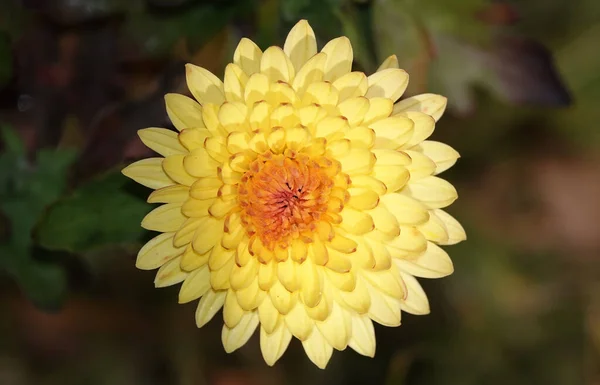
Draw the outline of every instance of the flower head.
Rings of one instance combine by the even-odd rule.
[[[436,175],[454,165],[459,153],[443,143],[427,141],[446,106],[446,98],[428,93],[398,101],[409,81],[393,55],[372,75],[351,71],[353,56],[351,44],[345,36],[332,40],[318,53],[314,32],[306,21],[301,21],[290,31],[283,49],[271,46],[263,52],[249,39],[241,39],[222,81],[204,68],[186,65],[187,84],[195,100],[175,93],[166,96],[167,113],[178,132],[155,127],[138,131],[143,143],[162,156],[139,161],[122,170],[125,175],[154,190],[147,201],[162,204],[144,218],[141,226],[161,233],[140,249],[136,264],[139,269],[159,269],[155,281],[157,288],[180,283],[179,303],[199,300],[195,321],[201,328],[223,307],[222,341],[227,353],[239,349],[259,327],[261,352],[266,362],[272,366],[285,351],[292,337],[300,339],[310,360],[324,369],[334,350],[349,347],[366,356],[375,355],[375,337],[372,321],[388,326],[400,326],[402,311],[418,315],[430,312],[427,298],[415,277],[436,278],[451,274],[454,268],[447,254],[438,245],[450,245],[465,239],[465,232],[457,221],[442,210],[458,197],[453,186]]]

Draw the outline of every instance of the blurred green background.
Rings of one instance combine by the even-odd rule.
[[[389,385],[600,384],[600,118],[600,2],[592,0],[127,0],[0,0],[0,282],[0,385],[77,385],[112,384],[227,385],[348,384]],[[225,355],[220,343],[220,316],[199,331],[194,325],[194,305],[177,305],[177,288],[153,289],[153,273],[134,269],[135,252],[148,236],[138,225],[150,206],[144,202],[148,191],[128,181],[118,173],[124,163],[150,155],[137,138],[136,130],[149,126],[168,126],[162,94],[185,91],[183,64],[190,61],[220,75],[241,36],[249,36],[261,46],[282,45],[287,31],[299,18],[308,18],[322,42],[347,34],[353,42],[357,69],[372,72],[387,55],[395,54],[412,77],[408,93],[436,92],[450,97],[447,115],[438,123],[433,139],[449,143],[463,155],[455,167],[443,175],[458,187],[459,200],[448,210],[466,226],[469,241],[447,249],[455,262],[455,273],[446,279],[422,282],[431,299],[432,315],[404,316],[401,328],[376,327],[378,345],[375,360],[347,351],[335,353],[326,372],[315,369],[296,340],[274,369],[263,364],[256,336],[235,354]]]

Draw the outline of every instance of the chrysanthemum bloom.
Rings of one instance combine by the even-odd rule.
[[[222,343],[228,353],[240,348],[259,327],[263,359],[271,366],[282,356],[293,336],[301,341],[308,357],[319,367],[324,369],[334,350],[349,347],[366,356],[375,355],[375,337],[372,321],[391,327],[401,324],[401,311],[419,315],[430,312],[427,298],[415,277],[438,278],[452,273],[454,265],[439,245],[450,245],[465,239],[465,232],[457,221],[442,210],[458,197],[453,185],[435,176],[452,166],[460,155],[446,144],[427,140],[446,106],[446,98],[428,93],[397,102],[407,87],[408,78],[393,55],[372,75],[351,71],[354,53],[346,36],[332,40],[318,52],[314,32],[306,21],[301,21],[290,31],[283,49],[273,46],[262,52],[251,40],[241,39],[222,81],[210,72],[194,65],[186,66],[188,87],[196,100],[177,94],[166,95],[166,110],[178,132],[153,127],[138,131],[143,143],[162,156],[139,161],[122,170],[125,175],[154,190],[147,201],[162,204],[143,218],[142,227],[161,233],[139,251],[136,266],[141,269],[159,269],[155,282],[157,288],[181,283],[180,304],[200,299],[195,322],[201,328],[223,307]]]

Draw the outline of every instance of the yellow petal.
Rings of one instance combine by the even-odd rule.
[[[158,288],[166,287],[177,284],[185,280],[188,275],[188,273],[184,271],[180,268],[181,257],[177,257],[169,261],[162,265],[158,271],[154,281],[155,287]]]
[[[348,122],[343,118],[338,116],[336,117],[330,116],[332,117],[327,117],[322,120],[316,125],[314,135],[317,137],[322,137],[327,139],[331,141],[341,138],[348,129]]]
[[[392,194],[387,194],[381,197],[381,202],[386,209],[394,216],[399,224],[410,225],[422,224],[429,220],[429,214],[427,208],[419,202],[407,196],[400,194],[394,193]]]
[[[246,84],[248,80],[248,76],[237,64],[231,63],[226,66],[224,76],[224,93],[227,101],[232,102],[244,102],[244,92]]]
[[[298,96],[302,97],[310,84],[320,82],[323,80],[324,72],[324,66],[327,60],[327,54],[323,53],[318,53],[309,59],[298,71],[292,85]]]
[[[288,56],[284,52],[282,49],[276,46],[271,46],[265,50],[262,56],[260,64],[260,72],[268,77],[269,81],[272,82],[282,81],[288,83],[292,81],[295,75],[294,67]]]
[[[401,112],[414,111],[422,112],[431,116],[437,121],[441,118],[446,108],[447,102],[447,98],[440,95],[432,94],[421,94],[402,100],[395,104],[393,114],[394,115]]]
[[[408,149],[422,142],[429,137],[433,133],[435,125],[435,120],[430,116],[424,113],[413,111],[409,111],[396,114],[394,116],[402,116],[406,117],[410,119],[414,122],[414,129],[412,137],[409,140],[403,147],[404,148]]]
[[[342,157],[338,159],[342,166],[342,171],[350,175],[357,174],[367,174],[371,172],[375,164],[376,160],[375,155],[370,151],[366,149],[357,148],[353,148],[346,154]]]
[[[314,328],[315,321],[310,318],[306,312],[305,306],[300,303],[293,307],[285,317],[285,325],[295,337],[302,341],[306,340],[310,335]]]
[[[371,271],[365,270],[362,275],[367,279],[374,289],[394,299],[399,300],[403,299],[405,296],[405,289],[397,268],[395,266],[391,265],[390,269],[378,271]]]
[[[435,174],[438,174],[452,167],[460,156],[458,152],[446,144],[434,141],[424,141],[414,148],[414,150],[419,151],[434,161],[436,165]]]
[[[187,153],[186,149],[180,144],[177,133],[173,131],[161,128],[147,128],[145,129],[138,130],[138,135],[144,144],[149,148],[161,155],[165,157],[170,155],[183,154]]]
[[[390,166],[377,164],[373,168],[373,176],[377,179],[384,183],[389,193],[395,192],[399,190],[404,187],[409,180],[410,174],[408,170],[403,166],[399,165],[395,166],[389,165]]]
[[[190,188],[188,186],[178,185],[172,185],[153,191],[149,196],[147,200],[148,203],[182,203],[189,198],[189,192]]]
[[[236,291],[236,297],[239,304],[244,310],[249,311],[253,311],[259,307],[263,302],[270,301],[267,297],[267,293],[261,290],[258,284],[258,280],[256,276],[250,285],[244,289]]]
[[[207,103],[203,105],[203,120],[205,124],[207,131],[213,136],[221,136],[225,134],[225,131],[221,125],[218,117],[218,113],[220,109],[221,104]]]
[[[436,168],[436,164],[428,157],[420,152],[411,150],[405,150],[406,154],[411,157],[412,161],[406,168],[409,170],[411,177],[410,176],[411,182],[430,176],[434,173]]]
[[[184,147],[189,151],[193,151],[197,148],[202,147],[206,139],[211,136],[210,132],[206,129],[184,129],[179,135],[179,140]]]
[[[360,277],[357,277],[356,282],[356,286],[354,290],[350,292],[341,291],[338,293],[340,297],[344,304],[359,314],[364,314],[368,312],[371,303],[371,299],[364,278]]]
[[[232,289],[228,290],[223,308],[223,318],[225,325],[229,328],[233,328],[238,325],[242,318],[246,313],[242,307],[238,304],[236,294]]]
[[[403,145],[412,137],[414,129],[414,122],[406,117],[395,116],[375,121],[368,126],[375,131],[376,135],[375,144],[377,148],[384,149],[397,149]]]
[[[220,121],[227,133],[239,131],[246,131],[247,129],[246,121],[248,113],[246,105],[240,102],[227,102],[221,106],[218,116]]]
[[[341,227],[346,231],[351,234],[360,235],[364,234],[373,230],[375,226],[372,219],[370,215],[362,211],[354,209],[350,207],[346,207],[341,211],[342,220]]]
[[[428,242],[427,250],[417,258],[408,260],[402,259],[396,259],[395,262],[400,270],[414,276],[426,278],[439,278],[447,276],[453,273],[454,270],[452,261],[446,252],[432,242]]]
[[[365,96],[369,98],[380,97],[389,98],[393,103],[403,94],[407,87],[409,78],[408,74],[403,70],[395,68],[390,68],[374,73],[368,77],[368,84],[369,86]]]
[[[187,219],[181,212],[181,204],[170,203],[169,204],[165,204],[158,207],[153,210],[144,217],[141,224],[145,229],[163,232],[168,232],[177,231],[185,221]]]
[[[317,104],[321,106],[333,109],[337,106],[339,99],[339,94],[336,88],[333,87],[331,83],[325,82],[320,82],[316,83],[313,83],[308,86],[305,93],[302,97],[302,105],[307,106],[313,104]]]
[[[278,263],[278,278],[281,283],[288,291],[292,292],[298,290],[300,285],[298,267],[297,263],[292,260],[291,258],[287,258],[285,261]]]
[[[277,327],[280,323],[280,314],[273,304],[269,296],[267,296],[258,307],[259,318],[262,326],[265,330],[269,334],[274,332]]]
[[[183,204],[181,209],[183,214],[187,217],[194,218],[205,217],[209,216],[208,210],[215,198],[199,200],[192,197]]]
[[[407,290],[407,297],[402,301],[400,301],[400,306],[403,311],[416,315],[424,315],[430,313],[430,309],[428,299],[420,284],[418,282],[415,277],[401,271],[400,274]]]
[[[162,165],[165,172],[170,178],[181,185],[190,186],[196,182],[197,178],[193,177],[185,170],[184,163],[185,155],[181,154],[170,156],[164,159]]]
[[[269,291],[270,300],[271,300],[274,306],[279,312],[280,314],[284,315],[288,314],[297,303],[297,293],[291,293],[285,289],[283,285],[276,280],[271,287]]]
[[[203,295],[210,289],[210,273],[207,266],[204,266],[192,272],[188,275],[181,288],[179,294],[179,304],[187,303],[201,297]]]
[[[299,270],[301,285],[302,302],[309,307],[316,307],[321,300],[322,290],[322,273],[311,260],[307,260],[301,264]]]
[[[263,358],[268,366],[273,366],[279,359],[287,349],[291,340],[292,335],[288,329],[281,323],[278,328],[271,333],[267,333],[264,327],[261,327],[260,334],[260,345]]]
[[[353,59],[353,52],[350,40],[346,37],[339,37],[328,42],[323,48],[321,52],[327,53],[327,60],[324,67],[324,80],[333,82],[340,77],[351,71]]]
[[[448,239],[448,233],[444,224],[436,215],[430,213],[428,221],[417,226],[419,230],[425,237],[429,241],[434,242],[438,244],[444,244]]]
[[[210,250],[214,245],[219,243],[219,241],[223,235],[223,220],[210,217],[204,217],[203,220],[198,223],[198,227],[196,231],[192,245],[195,251],[199,254],[204,254]]]
[[[250,76],[255,73],[259,72],[262,52],[258,46],[251,40],[246,38],[242,38],[239,43],[234,52],[234,63],[240,67],[248,76]]]
[[[197,148],[185,157],[183,162],[185,170],[191,175],[198,178],[209,177],[215,177],[217,173],[217,167],[221,165],[221,163],[212,158],[209,153],[205,148]]]
[[[205,127],[202,118],[202,107],[194,100],[184,95],[171,93],[165,95],[166,111],[171,121],[177,130],[182,131],[189,128],[200,128]]]
[[[391,327],[400,325],[401,321],[400,301],[387,296],[369,284],[367,285],[371,299],[371,305],[368,314],[372,320],[382,325]]]
[[[230,287],[230,278],[233,267],[235,264],[235,259],[231,258],[223,267],[215,271],[211,271],[211,275],[210,279],[213,290],[228,290]]]
[[[386,245],[398,251],[402,256],[406,252],[413,254],[421,253],[427,249],[427,241],[421,232],[417,228],[413,227],[403,226],[401,223],[400,228],[400,235],[393,240],[386,243]]]
[[[398,221],[394,215],[382,204],[367,212],[373,217],[373,220],[376,228],[381,231],[388,234],[396,236],[399,235],[399,225]]]
[[[411,164],[412,160],[405,152],[387,149],[373,149],[372,152],[376,155],[377,159],[377,165],[384,166],[396,166],[400,165],[403,166],[407,166]]]
[[[382,97],[375,97],[369,99],[369,109],[365,115],[363,122],[363,125],[368,125],[373,122],[389,117],[391,115],[393,108],[393,103],[390,99]]]
[[[219,270],[232,260],[235,256],[236,250],[228,250],[222,247],[218,241],[210,252],[210,256],[208,262],[209,268],[213,271]]]
[[[255,103],[266,99],[267,93],[269,90],[269,78],[265,74],[259,73],[255,73],[248,79],[244,93],[244,98],[248,106],[256,104]]]
[[[152,270],[157,268],[169,261],[179,256],[183,253],[185,248],[177,248],[173,246],[173,241],[174,233],[164,233],[155,237],[143,246],[138,253],[136,261],[136,268],[143,270]]]
[[[334,302],[330,316],[325,320],[321,322],[315,322],[318,329],[327,342],[334,348],[341,351],[345,349],[352,334],[352,320],[348,312],[347,312],[338,304]]]
[[[186,78],[188,87],[191,93],[201,105],[208,103],[219,105],[223,103],[225,100],[223,85],[221,80],[209,71],[201,67],[196,66],[192,64],[186,64]]]
[[[313,329],[313,331],[309,337],[302,342],[303,347],[308,357],[317,367],[321,369],[325,369],[331,357],[333,352],[333,348],[326,340],[323,336],[317,329]]]
[[[174,238],[174,246],[179,247],[185,246],[189,244],[193,239],[195,233],[197,229],[198,225],[204,218],[188,218],[177,232]]]
[[[294,128],[298,128],[299,120],[295,114],[295,110],[293,106],[289,104],[282,104],[277,107],[274,110],[271,114],[271,127]]]
[[[212,199],[216,197],[219,190],[223,185],[223,182],[218,178],[200,178],[191,186],[190,191],[190,197],[200,200]]]
[[[341,272],[329,269],[326,269],[325,272],[328,280],[333,286],[339,290],[343,291],[350,292],[354,290],[356,286],[356,275],[353,271]],[[346,258],[346,260],[350,260]],[[352,265],[350,262],[350,266]]]
[[[362,122],[366,113],[369,109],[369,100],[361,96],[358,97],[348,98],[340,103],[338,106],[339,113],[347,119],[350,127],[354,127],[359,126]],[[341,95],[340,96],[340,100],[342,100]]]
[[[214,202],[209,209],[210,215],[216,218],[222,218],[229,214],[232,210],[239,206],[237,200],[225,200],[221,198],[217,198]]]
[[[259,321],[257,312],[247,312],[236,326],[230,329],[224,324],[222,331],[222,341],[224,348],[227,353],[230,353],[238,349],[248,341],[258,326]]]
[[[375,143],[376,135],[373,129],[361,126],[359,127],[352,128],[345,133],[345,138],[350,140],[352,142],[352,146],[356,148],[360,148],[371,149]]]
[[[296,71],[299,71],[306,62],[317,53],[317,45],[314,31],[306,20],[300,20],[290,31],[285,41],[283,50],[290,59]]]
[[[399,65],[398,60],[396,55],[390,55],[392,56],[387,57],[378,68],[376,72],[391,68],[399,68]]]
[[[333,82],[333,86],[338,90],[339,94],[339,100],[344,101],[350,98],[360,97],[364,97],[366,92],[368,88],[368,81],[366,75],[362,72],[350,72],[343,75],[338,78]]]
[[[359,210],[369,210],[374,208],[379,204],[380,196],[376,192],[368,188],[358,187],[352,187],[347,190],[350,195],[350,199],[348,202],[348,206],[352,207]]]
[[[132,163],[121,171],[126,176],[140,184],[153,189],[160,189],[174,184],[173,180],[167,176],[162,167],[163,158],[148,158]]]
[[[421,202],[430,208],[442,208],[448,206],[457,199],[457,193],[455,188],[448,182],[440,178],[431,176],[408,184],[402,192]]]
[[[216,313],[220,310],[223,305],[225,300],[226,292],[224,291],[216,291],[210,290],[205,294],[199,302],[195,315],[196,323],[198,328],[202,327],[212,319]]]
[[[203,255],[198,254],[193,248],[191,244],[188,244],[185,251],[182,256],[180,265],[181,269],[187,272],[193,271],[207,264],[209,257],[209,253],[206,253]]]
[[[460,242],[466,239],[466,234],[464,229],[460,223],[453,217],[449,214],[444,211],[439,209],[434,209],[431,214],[436,216],[443,222],[448,233],[448,240],[440,244],[447,245],[452,245]]]
[[[355,314],[352,318],[352,335],[347,345],[360,354],[369,357],[374,357],[376,348],[376,342],[373,324],[370,318],[366,315],[360,316]]]

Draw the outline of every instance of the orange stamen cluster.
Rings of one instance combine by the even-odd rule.
[[[334,186],[333,177],[340,172],[339,164],[324,157],[313,159],[304,154],[275,155],[268,151],[252,162],[248,171],[243,177],[239,187],[239,203],[242,210],[242,220],[250,237],[257,236],[265,247],[273,251],[276,246],[285,248],[295,239],[300,239],[307,243],[311,242],[311,237],[319,221],[329,219],[327,214],[331,193]]]

